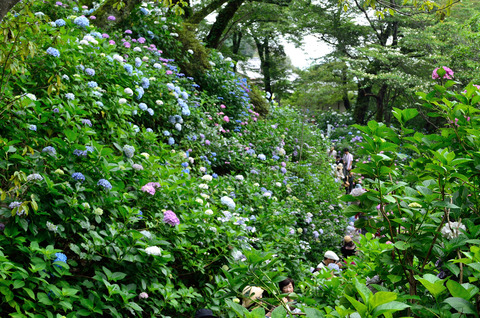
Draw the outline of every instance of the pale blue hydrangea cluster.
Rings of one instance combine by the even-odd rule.
[[[55,57],[59,57],[60,55],[60,54],[59,50],[56,49],[52,47],[49,47],[46,51],[46,53],[50,55]]]
[[[27,181],[42,181],[43,179],[43,178],[40,174],[36,173],[34,173],[27,176]]]
[[[85,27],[89,26],[89,20],[85,16],[81,16],[76,18],[75,18],[73,22],[77,25],[81,27]]]
[[[125,145],[123,148],[123,151],[126,157],[128,158],[132,158],[134,155],[135,149],[134,147],[129,145]]]
[[[75,95],[72,93],[67,93],[66,95],[65,93],[65,98],[68,100],[73,100],[75,99]]]
[[[66,22],[62,19],[58,19],[54,22],[57,27],[61,27],[66,25]]]
[[[57,155],[56,154],[56,151],[54,147],[50,146],[46,146],[48,147],[44,147],[42,150],[42,152],[45,152],[53,156]]]
[[[86,68],[85,71],[86,74],[90,76],[94,76],[95,74],[95,70],[90,68]]]

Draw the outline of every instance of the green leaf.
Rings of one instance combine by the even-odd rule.
[[[359,282],[357,278],[355,278],[354,283],[355,283],[355,287],[358,292],[362,298],[364,302],[364,303],[368,303],[369,299],[372,294],[372,292],[363,284]]]
[[[455,297],[461,298],[467,300],[471,299],[470,298],[470,293],[461,285],[459,283],[452,280],[448,280],[446,284],[449,291],[452,296]]]
[[[370,297],[369,302],[370,305],[372,309],[373,309],[383,304],[393,301],[397,299],[397,294],[393,292],[388,292],[380,291]]]
[[[445,282],[432,274],[425,274],[422,279],[416,275],[415,278],[436,298],[447,289],[446,288],[443,284]]]
[[[271,318],[283,318],[287,317],[287,314],[285,308],[282,306],[278,306],[272,313]]]
[[[411,245],[403,241],[396,241],[394,245],[397,249],[401,250],[405,250],[409,248],[410,246]]]
[[[53,305],[53,303],[45,293],[37,293],[37,295],[38,301],[46,305]]]
[[[348,295],[345,295],[345,296],[355,308],[362,317],[364,317],[366,312],[367,312],[367,307],[363,304],[358,301],[354,298]]]
[[[394,301],[378,306],[372,312],[372,318],[377,317],[383,314],[387,317],[387,313],[391,313],[402,310],[411,307],[408,305],[400,302]]]
[[[264,308],[258,307],[260,308],[256,308],[250,313],[250,317],[253,318],[264,318],[265,316],[265,312]]]
[[[412,119],[417,116],[419,112],[418,113],[417,109],[406,109],[402,110],[402,117],[403,123],[404,123]]]
[[[444,302],[448,304],[460,313],[465,314],[473,314],[477,317],[479,316],[478,315],[473,305],[473,304],[462,298],[454,297],[450,297],[444,300]]]
[[[323,318],[324,316],[318,309],[314,308],[304,308],[303,312],[304,311],[306,315],[306,317],[313,318]]]

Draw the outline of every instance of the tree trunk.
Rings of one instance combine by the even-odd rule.
[[[2,21],[5,16],[20,0],[1,0],[0,3],[0,22]]]
[[[271,61],[269,45],[269,37],[267,36],[263,39],[263,43],[259,38],[253,37],[256,44],[261,64],[260,63],[261,72],[263,76],[264,88],[265,92],[270,92],[270,100],[272,91],[271,86],[271,82],[270,65]]]
[[[232,36],[233,45],[232,46],[232,52],[234,55],[238,55],[243,34],[239,31],[235,31]]]
[[[375,121],[379,122],[383,122],[384,117],[385,105],[384,106],[386,92],[388,87],[386,84],[383,84],[380,89],[378,93],[375,97],[376,97],[376,104],[377,108]]]
[[[140,4],[143,0],[124,0],[125,6],[119,10],[113,6],[118,3],[118,0],[106,0],[94,13],[97,19],[92,21],[98,26],[105,29],[109,29],[110,22],[106,19],[110,16],[116,17],[115,24],[121,24],[127,20],[136,5]]]
[[[342,99],[344,106],[347,111],[351,109],[351,106],[350,101],[348,95],[348,90],[346,84],[347,86],[348,81],[346,73],[346,69],[342,70],[342,83],[343,87],[342,94]]]
[[[229,0],[214,0],[209,4],[205,7],[203,8],[199,11],[194,13],[190,16],[186,22],[186,23],[193,24],[198,24],[210,14],[219,8],[225,3]]]
[[[366,86],[368,87],[362,88],[363,84],[361,81],[358,85],[358,93],[356,105],[354,109],[354,118],[356,123],[362,125],[366,124],[365,123],[365,117],[369,106],[372,89],[371,85]]]
[[[216,49],[218,46],[222,35],[231,19],[232,19],[236,12],[244,2],[246,0],[231,0],[219,13],[214,24],[213,25],[209,33],[205,39],[206,45],[207,47]]]

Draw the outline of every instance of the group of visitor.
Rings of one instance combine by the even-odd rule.
[[[344,259],[357,254],[356,246],[354,241],[351,236],[345,236],[340,250],[343,258],[342,260],[334,251],[329,250],[324,253],[323,260],[313,269],[312,274],[316,276],[322,273],[330,273],[329,279],[336,276],[341,275],[342,270],[347,264]],[[328,157],[336,159],[333,165],[334,175],[337,181],[342,183],[342,186],[345,190],[346,194],[350,194],[354,187],[361,187],[360,183],[360,179],[356,180],[352,172],[354,159],[348,148],[343,148],[343,156],[337,153],[333,145],[328,152]],[[267,312],[265,317],[271,317],[272,312],[276,308],[261,299],[269,296],[265,290],[256,286],[246,286],[242,292],[242,306],[250,311],[260,307],[265,308]],[[278,288],[282,296],[277,299],[282,301],[282,305],[290,308],[290,313],[294,315],[305,315],[296,306],[295,300],[290,297],[294,290],[295,284],[292,278],[287,278],[278,284]],[[208,309],[201,309],[196,312],[195,318],[218,318]]]
[[[317,275],[320,273],[330,273],[331,275],[328,279],[341,274],[342,270],[347,264],[345,260],[346,258],[357,254],[355,243],[351,236],[345,236],[340,250],[343,257],[343,260],[334,252],[330,250],[325,252],[322,260],[313,271],[313,275]],[[256,286],[246,286],[242,292],[242,300],[241,305],[249,311],[256,310],[254,309],[261,307],[267,311],[265,317],[271,317],[273,310],[277,307],[273,307],[268,303],[261,299],[271,296],[263,289]],[[278,288],[281,294],[277,299],[287,308],[293,316],[290,317],[304,316],[300,309],[296,308],[296,303],[294,298],[292,298],[292,293],[294,293],[295,283],[292,278],[287,278],[278,283]],[[212,311],[208,309],[201,309],[196,312],[195,318],[219,318],[214,316]]]
[[[348,148],[343,148],[343,156],[337,153],[333,145],[328,152],[328,156],[335,159],[335,163],[333,165],[335,179],[343,185],[341,187],[345,189],[346,194],[350,194],[355,186],[360,187],[352,172],[353,164],[353,156],[350,152]]]

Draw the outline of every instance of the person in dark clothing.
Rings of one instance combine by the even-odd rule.
[[[343,258],[346,258],[350,256],[356,255],[357,251],[356,250],[356,246],[353,240],[350,236],[346,236],[345,235],[343,244],[341,248],[341,252],[343,256]]]
[[[194,317],[195,318],[219,318],[216,316],[214,316],[212,311],[208,309],[199,309],[196,313]]]

